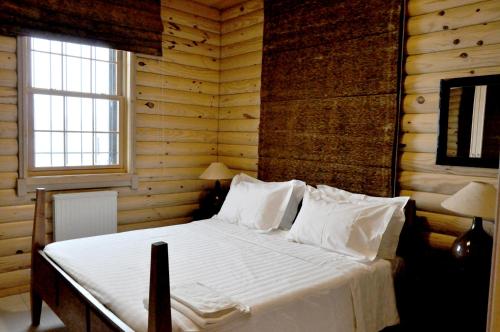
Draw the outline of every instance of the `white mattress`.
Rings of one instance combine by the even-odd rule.
[[[240,226],[212,219],[174,226],[128,232],[52,243],[45,248],[45,252],[70,275],[135,331],[147,331],[147,321],[148,313],[143,304],[143,299],[148,296],[151,242],[164,241],[169,244],[170,276],[172,285],[198,281],[251,308],[250,316],[217,327],[217,331],[378,331],[398,321],[390,262],[380,259],[370,264],[357,262],[345,256],[326,251],[316,247],[286,241],[284,231],[277,231],[265,234],[246,229]],[[199,329],[191,320],[172,310],[174,331],[194,331]]]

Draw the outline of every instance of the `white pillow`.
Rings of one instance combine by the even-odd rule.
[[[393,204],[369,203],[363,203],[326,199],[322,193],[309,185],[306,190],[300,212],[287,237],[292,241],[319,246],[325,249],[351,256],[360,261],[372,261],[376,257],[383,234],[397,206]]]
[[[293,187],[293,191],[287,206],[281,222],[279,226],[280,229],[288,230],[291,228],[297,214],[298,207],[304,195],[305,190],[306,186],[305,182],[298,180],[293,180],[285,182],[265,182],[252,177],[244,173],[240,173],[234,177],[231,183],[231,189],[235,185],[242,182],[262,183],[266,183],[270,185],[280,185],[286,183]]]
[[[377,197],[361,194],[357,194],[333,187],[325,185],[319,185],[316,187],[328,197],[335,200],[342,201],[346,200],[354,202],[370,202],[392,204],[396,204],[398,207],[393,215],[385,233],[384,233],[378,253],[378,257],[386,259],[393,259],[396,257],[396,253],[399,241],[399,237],[405,222],[405,214],[404,209],[410,197],[404,196],[390,198],[384,197]]]
[[[229,192],[217,217],[220,219],[246,226],[245,227],[266,231],[278,228],[282,220],[292,194],[293,188],[290,184],[285,182],[280,184],[258,183],[243,181],[238,183],[232,184]]]

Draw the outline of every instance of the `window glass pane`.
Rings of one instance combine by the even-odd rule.
[[[81,57],[81,46],[80,44],[70,43],[64,43],[65,47],[65,54],[73,56]]]
[[[111,78],[110,73],[110,65],[108,62],[96,61],[95,64],[95,88],[94,92],[100,94],[111,94],[110,85],[111,84],[110,79]]]
[[[91,58],[91,49],[92,47],[88,45],[81,45],[81,56],[84,58]]]
[[[79,153],[71,153],[67,154],[67,166],[81,166],[81,154]]]
[[[63,131],[64,129],[64,97],[60,96],[51,96],[51,112],[52,128],[50,129],[57,131]]]
[[[87,59],[82,59],[81,75],[82,81],[81,85],[82,87],[82,92],[89,93],[91,92],[91,61]]]
[[[119,138],[118,134],[109,134],[99,133],[95,135],[95,151],[98,156],[96,160],[96,164],[103,165],[105,159],[104,155],[106,154],[106,163],[111,164],[118,164],[119,162],[118,158],[119,152],[118,154],[119,148]]]
[[[105,131],[103,132],[112,131],[117,131],[119,127],[119,102],[110,100],[96,99],[95,105],[96,127],[96,131]]]
[[[66,144],[66,148],[68,153],[80,153],[81,151],[81,133],[67,133]]]
[[[34,113],[34,130],[50,130],[51,128],[50,100],[50,96],[37,94],[33,96],[33,101],[34,105],[33,109]]]
[[[66,97],[66,130],[71,131],[81,131],[81,98],[75,97]]]
[[[110,49],[106,48],[99,47],[95,47],[95,59],[107,61],[109,61],[112,52]]]
[[[51,84],[51,88],[54,89],[61,90],[62,88],[62,56],[53,54],[51,56],[50,68],[51,76],[50,74]]]
[[[82,166],[89,166],[93,165],[93,154],[91,153],[83,153],[82,156]]]
[[[82,101],[82,131],[93,131],[93,99],[87,98],[83,98]]]
[[[110,131],[110,112],[109,110],[110,106],[110,102],[107,100],[98,99],[95,101],[96,109],[95,107],[96,125],[96,131],[106,131],[104,132]]]
[[[51,165],[51,158],[50,154],[35,154],[35,167],[50,167]]]
[[[81,75],[82,69],[82,60],[79,58],[69,57],[65,57],[66,63],[66,68],[65,66],[66,72],[65,76],[66,86],[66,90],[71,91],[78,92],[82,92],[82,79]]]
[[[35,142],[35,153],[50,153],[51,151],[51,133],[49,132],[35,132],[34,138]]]
[[[50,54],[33,51],[32,54],[32,76],[31,74],[32,80],[32,86],[38,88],[50,89]]]
[[[111,134],[110,137],[110,164],[119,164],[119,135],[117,134]]]
[[[109,156],[110,157],[108,153],[97,153],[95,156],[95,165],[109,165],[111,164],[110,160]]]
[[[50,52],[50,46],[51,48],[50,41],[46,39],[36,38],[31,38],[32,43],[31,46],[32,49],[35,50],[47,52]]]
[[[51,41],[51,52],[53,53],[62,54],[62,42],[58,41]]]
[[[93,152],[93,134],[91,133],[83,133],[82,136],[82,152],[86,152],[91,153]]]
[[[99,133],[95,134],[95,152],[100,153],[109,152],[110,150],[110,134],[104,133]]]
[[[54,153],[56,154],[52,154],[52,166],[55,167],[63,167],[64,165],[64,154],[60,153]]]
[[[64,153],[64,134],[61,132],[53,132],[52,135],[52,141],[51,139],[52,147],[52,153]]]

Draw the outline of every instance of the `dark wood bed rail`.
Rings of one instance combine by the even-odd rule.
[[[35,283],[37,267],[37,260],[35,257],[40,249],[42,251],[46,244],[45,225],[45,189],[36,189],[36,202],[32,236],[31,259],[32,264],[31,268],[30,293],[31,317],[33,326],[38,326],[40,322],[42,300],[38,293],[32,290],[36,288],[34,284]]]
[[[103,305],[66,273],[43,252],[46,243],[45,224],[45,189],[37,189],[32,242],[31,290],[30,288],[32,326],[38,326],[40,321],[42,301],[46,302],[66,325],[70,331],[133,331],[128,326]],[[168,244],[164,242],[152,243],[151,256],[148,332],[172,332],[170,301],[170,291],[168,253]]]

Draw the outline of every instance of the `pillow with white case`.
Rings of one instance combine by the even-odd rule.
[[[391,197],[377,197],[353,193],[337,188],[325,185],[318,185],[317,187],[325,196],[335,200],[342,201],[347,200],[353,202],[368,202],[392,204],[396,204],[397,208],[383,236],[381,244],[378,253],[378,257],[391,260],[395,258],[397,249],[399,242],[399,237],[405,222],[405,213],[404,209],[410,197],[404,196],[389,198]]]
[[[306,186],[305,182],[298,180],[292,180],[284,182],[265,182],[250,176],[244,173],[240,173],[234,177],[231,183],[231,188],[237,184],[244,182],[249,182],[256,183],[267,184],[271,186],[276,185],[281,185],[285,183],[293,187],[292,194],[289,200],[282,219],[279,226],[280,229],[289,230],[292,226],[294,220],[297,215],[298,207],[303,198]]]
[[[272,184],[243,181],[238,183],[232,184],[229,192],[217,217],[228,222],[237,223],[246,227],[263,231],[270,231],[279,227],[287,208],[289,202],[292,195],[293,187],[288,183]]]
[[[290,240],[301,243],[313,245],[332,251],[351,256],[360,261],[371,261],[376,258],[382,237],[397,206],[393,204],[367,202],[363,203],[333,200],[324,197],[325,195],[315,188],[308,186],[305,193],[301,209],[296,220],[287,236]]]

